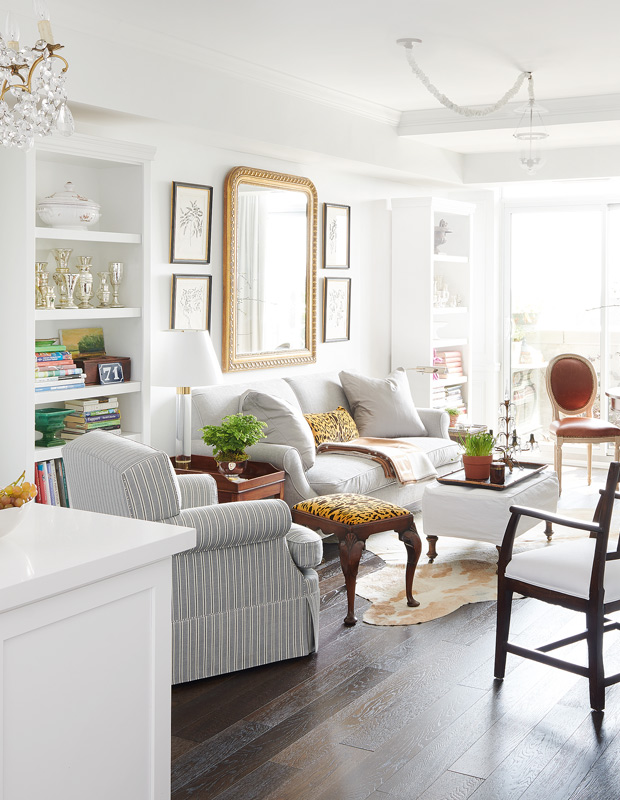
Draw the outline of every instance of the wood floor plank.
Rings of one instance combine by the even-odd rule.
[[[458,717],[478,702],[483,693],[479,690],[466,687],[454,687],[419,716],[406,730],[399,733],[374,752],[363,751],[367,756],[361,763],[350,770],[347,776],[346,786],[338,800],[364,800],[376,789],[383,786],[384,782],[411,760],[412,756],[421,751]],[[305,768],[304,756],[312,767],[315,752],[337,740],[339,735],[338,720],[334,718],[332,726],[323,726],[322,737],[306,736],[282,752],[278,757],[278,761],[301,769]],[[314,795],[313,800],[334,800],[328,787],[318,787],[319,791]]]
[[[399,793],[411,800],[418,797],[433,783],[437,776],[445,771],[503,716],[508,713],[515,713],[524,700],[524,696],[534,685],[542,680],[544,676],[541,665],[525,661],[513,674],[512,680],[498,684],[422,750],[392,778],[383,787],[384,791]]]
[[[177,788],[173,791],[172,800],[185,800],[198,796],[202,793],[210,792],[213,797],[229,788],[298,739],[328,718],[336,711],[345,707],[374,686],[386,678],[390,673],[368,668],[342,682],[331,692],[325,694],[314,703],[288,718],[280,724],[270,729],[234,753]]]
[[[483,782],[480,779],[467,775],[446,771],[420,796],[420,800],[465,800],[473,794]],[[385,800],[390,797],[384,795]]]
[[[526,790],[583,722],[589,713],[588,709],[557,705],[526,735],[506,758],[497,767],[482,784],[475,794],[475,800],[519,800]],[[587,800],[591,800],[597,795],[592,795]]]
[[[171,736],[171,758],[172,762],[178,759],[187,752],[197,746],[196,742],[192,740],[186,740],[179,737]]]
[[[192,795],[193,800],[264,800],[269,796],[280,797],[280,787],[294,771],[284,765],[277,764],[267,760],[256,769],[226,790],[214,796],[209,789]]]
[[[569,800],[592,800],[592,798],[617,798],[619,793],[618,782],[618,776],[620,772],[620,735],[617,735],[595,763]]]
[[[220,732],[215,736],[203,743],[195,743],[193,748],[175,760],[172,765],[172,787],[173,791],[190,782],[209,769],[225,761],[241,749],[267,732],[269,728],[259,723],[249,723],[241,721]]]

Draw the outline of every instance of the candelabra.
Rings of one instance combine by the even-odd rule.
[[[55,43],[52,34],[48,11],[44,0],[35,0],[34,6],[38,21],[39,38],[32,47],[19,45],[19,28],[10,12],[7,17],[4,37],[0,35],[0,144],[28,149],[32,146],[35,135],[44,136],[50,134],[54,129],[67,136],[72,135],[74,128],[73,118],[67,104],[67,97],[65,89],[65,74],[68,68],[68,62],[56,52],[63,46]]]
[[[495,443],[495,450],[502,453],[502,457],[496,460],[504,462],[511,473],[514,466],[519,466],[517,454],[524,452],[538,450],[538,445],[532,432],[530,435],[529,440],[527,445],[523,445],[520,438],[517,433],[514,404],[507,398],[499,406],[498,424],[499,428]]]

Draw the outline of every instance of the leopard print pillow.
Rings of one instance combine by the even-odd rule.
[[[304,415],[312,431],[314,438],[317,447],[324,442],[347,442],[359,437],[359,433],[355,422],[349,413],[345,408],[339,406],[336,410],[329,412]]]

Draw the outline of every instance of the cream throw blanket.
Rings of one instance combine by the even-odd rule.
[[[382,464],[386,477],[394,477],[402,484],[408,484],[436,476],[437,472],[427,455],[420,448],[413,444],[402,440],[394,439],[367,437],[360,437],[347,442],[323,442],[317,449],[317,453],[330,452],[335,452],[354,455],[364,455]]]

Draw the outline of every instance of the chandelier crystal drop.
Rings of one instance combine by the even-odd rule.
[[[56,52],[63,46],[54,42],[46,3],[42,0],[35,0],[35,11],[38,21],[39,38],[32,47],[19,45],[19,29],[10,12],[7,16],[4,35],[0,34],[0,145],[30,149],[36,136],[46,136],[56,131],[68,136],[74,132],[73,118],[67,104],[65,81],[69,63]]]

